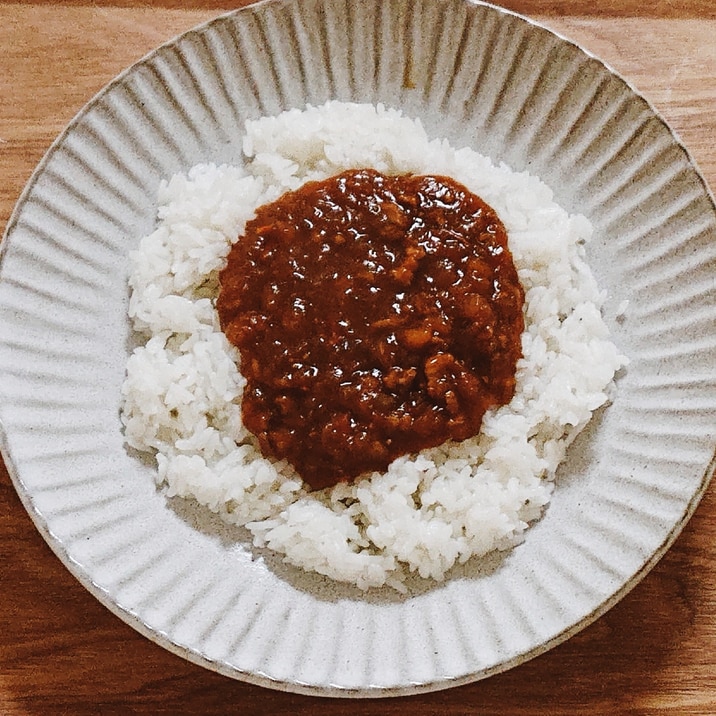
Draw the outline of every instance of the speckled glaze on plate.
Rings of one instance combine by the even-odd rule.
[[[8,226],[0,262],[0,414],[3,455],[22,500],[43,536],[69,569],[98,599],[141,633],[185,658],[232,677],[275,688],[331,696],[379,696],[408,694],[466,683],[513,667],[563,641],[607,610],[651,568],[687,522],[714,471],[716,396],[716,215],[712,199],[687,154],[649,104],[604,65],[571,43],[519,17],[488,5],[457,0],[293,0],[269,1],[211,21],[162,47],[120,76],[87,105],[50,149],[23,194]],[[518,549],[453,571],[445,584],[410,583],[408,595],[386,591],[361,592],[282,565],[276,557],[248,549],[246,536],[186,501],[168,500],[154,486],[151,466],[124,449],[118,414],[119,392],[132,339],[128,323],[127,254],[153,226],[158,180],[200,162],[239,162],[243,120],[331,99],[386,103],[422,120],[429,132],[537,175],[550,184],[563,207],[587,215],[597,230],[588,257],[608,297],[606,312],[616,342],[632,361],[620,377],[615,398],[571,447],[549,510]]]

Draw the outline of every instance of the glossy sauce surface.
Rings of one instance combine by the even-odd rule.
[[[222,329],[241,354],[240,370],[247,380],[242,401],[243,424],[258,438],[263,453],[288,460],[312,488],[323,488],[373,470],[384,471],[394,458],[453,439],[462,440],[478,433],[486,409],[509,401],[514,393],[516,361],[520,358],[524,295],[507,244],[506,232],[495,212],[463,186],[443,176],[384,176],[372,170],[353,170],[320,182],[312,182],[260,208],[230,252],[217,304]]]

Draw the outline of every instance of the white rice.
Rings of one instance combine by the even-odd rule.
[[[386,107],[333,102],[247,123],[244,144],[246,167],[201,165],[160,185],[157,229],[132,254],[130,316],[136,331],[147,341],[128,360],[121,413],[129,446],[156,454],[159,483],[166,485],[166,495],[193,498],[229,522],[249,528],[256,546],[280,552],[288,563],[367,589],[388,584],[400,589],[409,572],[440,581],[454,564],[520,543],[529,524],[539,518],[552,493],[554,475],[568,444],[606,400],[615,372],[625,361],[611,342],[600,311],[603,298],[584,259],[583,243],[590,238],[591,226],[583,216],[570,216],[553,201],[551,190],[535,177],[508,169],[469,149],[454,149],[445,141],[429,140],[420,124]],[[480,436],[396,459],[385,472],[319,492],[309,492],[290,465],[263,457],[241,421],[240,402],[244,381],[237,366],[238,354],[221,332],[214,306],[218,274],[232,245],[257,207],[306,182],[358,167],[371,167],[386,173],[444,174],[453,177],[489,203],[502,218],[526,297],[523,355],[517,366],[517,391],[511,403],[486,414]]]

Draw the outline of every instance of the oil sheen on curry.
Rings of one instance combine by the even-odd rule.
[[[516,361],[520,358],[524,295],[508,248],[506,232],[494,210],[454,180],[440,176],[387,176],[363,168],[308,184],[260,208],[230,252],[226,268],[221,273],[217,307],[223,332],[240,351],[240,369],[247,381],[242,400],[243,424],[257,437],[264,454],[289,461],[313,489],[325,488],[371,471],[384,471],[396,457],[478,434],[485,410],[508,402],[514,394]]]

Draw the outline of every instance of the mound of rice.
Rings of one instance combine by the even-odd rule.
[[[467,148],[456,150],[443,140],[429,140],[420,124],[389,108],[333,102],[247,123],[244,144],[246,167],[201,165],[160,185],[157,229],[132,253],[130,317],[145,343],[129,357],[123,392],[122,417],[129,446],[156,454],[159,484],[165,484],[167,495],[193,498],[229,522],[249,528],[256,546],[276,550],[289,563],[365,589],[389,584],[401,590],[408,573],[441,581],[452,566],[496,549],[505,550],[519,543],[529,524],[539,518],[552,493],[554,474],[569,443],[607,399],[615,371],[626,362],[610,340],[600,310],[603,298],[583,257],[591,226],[583,216],[570,216],[553,202],[551,190],[532,175],[514,172]],[[310,180],[321,179],[356,167],[370,167],[385,173],[443,174],[454,178],[493,206],[505,224],[516,267],[526,294],[523,357],[517,365],[517,390],[512,402],[486,414],[480,435],[460,443],[450,443],[395,460],[385,472],[319,492],[309,492],[289,464],[262,457],[254,438],[242,427],[240,403],[243,385],[238,354],[220,330],[215,308],[219,274],[230,248],[257,207]]]

